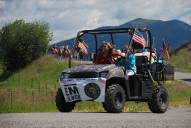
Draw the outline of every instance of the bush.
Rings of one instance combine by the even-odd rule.
[[[37,22],[27,23],[23,20],[16,20],[15,22],[5,25],[0,31],[0,49],[3,63],[8,71],[11,71],[19,69],[25,66],[45,53],[47,49],[49,41],[51,41],[52,37],[52,33],[49,32],[49,28],[48,24],[44,23]]]

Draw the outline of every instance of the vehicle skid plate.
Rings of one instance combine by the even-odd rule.
[[[94,100],[100,102],[104,102],[105,98],[105,85],[106,79],[104,78],[85,78],[83,79],[65,79],[61,81],[60,80],[60,85],[66,102],[80,101],[89,100]],[[99,87],[100,93],[99,97],[95,99],[88,96],[87,93],[86,91],[85,93],[85,87],[89,84],[91,83],[92,83],[96,84]]]

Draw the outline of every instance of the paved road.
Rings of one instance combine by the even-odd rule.
[[[177,109],[171,109],[166,112],[167,113],[161,114],[156,114],[148,112],[132,113],[122,113],[118,114],[104,113],[26,113],[12,114],[14,113],[8,114],[0,114],[0,128],[191,128],[191,108],[179,108]]]
[[[191,85],[191,73],[175,72],[175,80],[180,80],[186,83]]]

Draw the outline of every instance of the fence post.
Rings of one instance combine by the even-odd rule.
[[[47,97],[47,82],[45,85],[45,91]]]
[[[55,95],[53,91],[51,92],[52,96],[52,103],[56,102],[55,101]]]
[[[32,89],[32,99],[33,105],[35,100],[34,97],[34,91]]]
[[[31,88],[33,88],[33,77],[31,80]]]
[[[54,88],[55,86],[55,90],[57,88],[57,84],[55,84]]]
[[[38,89],[39,95],[40,93],[40,81],[39,84]]]
[[[12,109],[13,97],[13,92],[14,91],[10,90],[10,95],[11,107]]]
[[[21,85],[21,80],[20,71],[18,75],[19,77],[19,85]]]

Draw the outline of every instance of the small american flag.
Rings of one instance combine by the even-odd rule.
[[[83,43],[81,42],[79,42],[77,47],[81,49],[87,49]]]
[[[162,47],[162,52],[164,61],[165,60],[169,60],[170,59],[169,50],[169,46],[167,49],[165,42],[163,42]]]
[[[87,53],[88,46],[85,42],[85,41],[82,40],[78,42],[77,47],[78,49],[79,47],[79,52],[81,52],[87,54],[88,52]]]
[[[144,47],[145,47],[146,43],[145,39],[144,38],[140,32],[138,33],[139,32],[135,32],[133,35],[132,40],[138,43]]]

